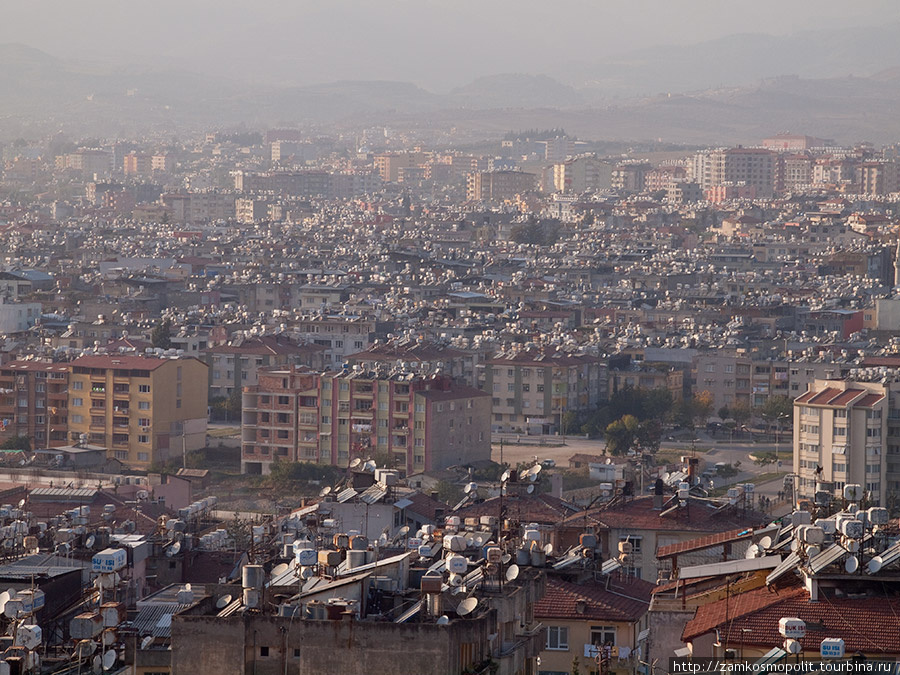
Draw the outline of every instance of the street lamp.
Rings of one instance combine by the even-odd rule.
[[[782,421],[791,417],[786,413],[782,413],[777,414],[776,421],[775,449],[776,459],[777,462],[780,458],[780,448],[779,450],[780,443],[781,429]]]

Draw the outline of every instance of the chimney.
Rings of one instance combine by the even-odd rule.
[[[563,485],[562,475],[558,473],[554,473],[550,475],[551,495],[559,499],[562,499],[562,495]]]

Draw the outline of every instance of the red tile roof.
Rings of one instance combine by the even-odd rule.
[[[504,517],[510,520],[527,523],[555,524],[576,513],[577,509],[573,506],[549,494],[544,493],[528,495],[511,495],[503,498],[503,505]],[[495,497],[460,509],[453,514],[461,518],[472,517],[479,517],[483,515],[498,516],[499,498]]]
[[[881,394],[873,393],[865,396],[854,404],[855,407],[871,407],[875,404],[882,400],[885,397]]]
[[[822,405],[829,403],[834,397],[841,393],[841,390],[836,388],[826,388],[816,394],[806,402]]]
[[[637,498],[620,505],[609,508],[594,509],[587,514],[587,519],[590,523],[606,529],[618,529],[709,533],[730,531],[738,528],[742,529],[764,524],[768,521],[765,516],[754,511],[741,511],[733,508],[717,512],[706,502],[691,499],[687,507],[680,509],[661,517],[661,511],[654,509],[652,496]],[[569,524],[584,526],[584,513],[580,512],[567,519]]]
[[[864,390],[860,389],[848,389],[829,401],[827,401],[828,405],[841,407],[850,404],[855,399],[864,394]]]
[[[673,544],[659,547],[657,551],[657,558],[663,558],[678,554],[700,550],[723,544],[727,542],[733,542],[753,537],[753,528],[741,528],[733,530],[712,534]]]
[[[764,588],[747,592],[727,599],[727,622],[725,599],[698,608],[695,617],[686,625],[682,638],[687,641],[719,628],[723,640],[727,637],[729,644],[739,645],[743,639],[747,645],[773,646],[782,643],[782,638],[778,633],[778,620],[783,617],[797,617],[807,622],[807,636],[800,641],[805,651],[818,652],[820,641],[826,637],[844,638],[846,653],[886,654],[896,657],[900,654],[900,598],[885,594],[863,598],[832,597],[820,590],[818,602],[811,603],[806,589],[794,587],[776,594]]]
[[[534,616],[538,619],[563,619],[578,620],[636,622],[648,611],[651,592],[654,587],[652,583],[631,577],[617,576],[609,580],[609,588],[603,583],[574,584],[555,578],[548,579],[544,595],[535,605]],[[579,611],[581,601],[584,603],[583,611]]]

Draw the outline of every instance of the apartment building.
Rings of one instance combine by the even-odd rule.
[[[197,358],[158,358],[130,355],[100,354],[80,357],[70,363],[68,407],[68,425],[70,437],[73,441],[85,440],[89,443],[106,447],[110,456],[133,468],[146,468],[150,465],[181,457],[182,452],[200,449],[205,446],[208,409],[208,366]]]
[[[699,354],[695,357],[693,365],[693,387],[695,392],[709,391],[713,398],[713,409],[718,410],[721,406],[741,405],[751,408],[759,407],[765,404],[770,397],[791,396],[789,363],[779,360],[775,360],[737,350],[731,353],[715,352]]]
[[[275,367],[306,366],[314,370],[323,370],[325,366],[324,359],[325,347],[314,344],[298,345],[282,336],[265,336],[251,339],[236,339],[227,344],[208,347],[201,358],[209,367],[209,394],[210,398],[230,395],[243,387],[257,384],[260,369]]]
[[[725,185],[745,186],[753,191],[755,197],[766,198],[773,196],[776,180],[776,154],[768,149],[738,147],[695,154],[692,166],[694,178],[704,191]]]
[[[639,192],[643,190],[645,186],[646,177],[652,168],[650,164],[644,163],[628,163],[621,164],[613,169],[611,176],[611,185],[612,189],[624,192]]]
[[[69,373],[69,364],[30,360],[9,362],[0,369],[0,441],[16,436],[24,436],[29,438],[33,449],[66,446],[69,442],[67,423],[67,396]]]
[[[511,433],[554,433],[562,431],[562,417],[569,411],[577,413],[590,411],[607,398],[608,370],[605,362],[599,357],[584,353],[568,352],[558,349],[531,349],[499,353],[479,367],[481,371],[481,388],[492,396],[492,431]]]
[[[244,388],[242,426],[242,472],[267,475],[274,461],[305,461],[346,467],[354,457],[389,456],[391,465],[412,474],[490,459],[490,396],[476,389],[456,384],[447,377],[427,377],[396,371],[392,373],[361,370],[317,373],[290,368],[260,372],[258,385]]]
[[[873,368],[854,371],[847,380],[814,380],[808,391],[794,400],[794,451],[793,470],[797,477],[797,496],[802,499],[813,499],[820,490],[840,498],[845,484],[858,484],[864,487],[872,504],[886,506],[891,495],[900,490],[900,381],[896,372]]]
[[[590,155],[583,155],[553,164],[553,190],[561,193],[578,195],[585,192],[609,188],[611,183],[611,169],[608,164],[603,163],[594,156]]]
[[[340,315],[312,315],[303,318],[293,327],[292,334],[303,341],[324,347],[324,367],[328,368],[345,363],[349,356],[366,350],[372,342],[375,332],[375,320],[358,316]]]
[[[514,199],[518,194],[533,190],[537,182],[537,176],[533,174],[519,171],[507,170],[476,172],[469,174],[467,181],[467,199],[471,201],[485,201],[500,202]]]

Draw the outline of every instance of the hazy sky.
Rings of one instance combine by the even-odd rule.
[[[800,31],[883,24],[900,19],[899,0],[754,0],[746,3],[733,0],[471,0],[256,0],[40,0],[1,0],[0,5],[0,43],[22,43],[61,57],[173,66],[234,77],[302,84],[347,79],[409,80],[436,91],[465,83],[480,75],[508,72],[558,72],[563,63],[596,61],[624,51],[662,44],[689,44],[740,32],[788,34]]]

